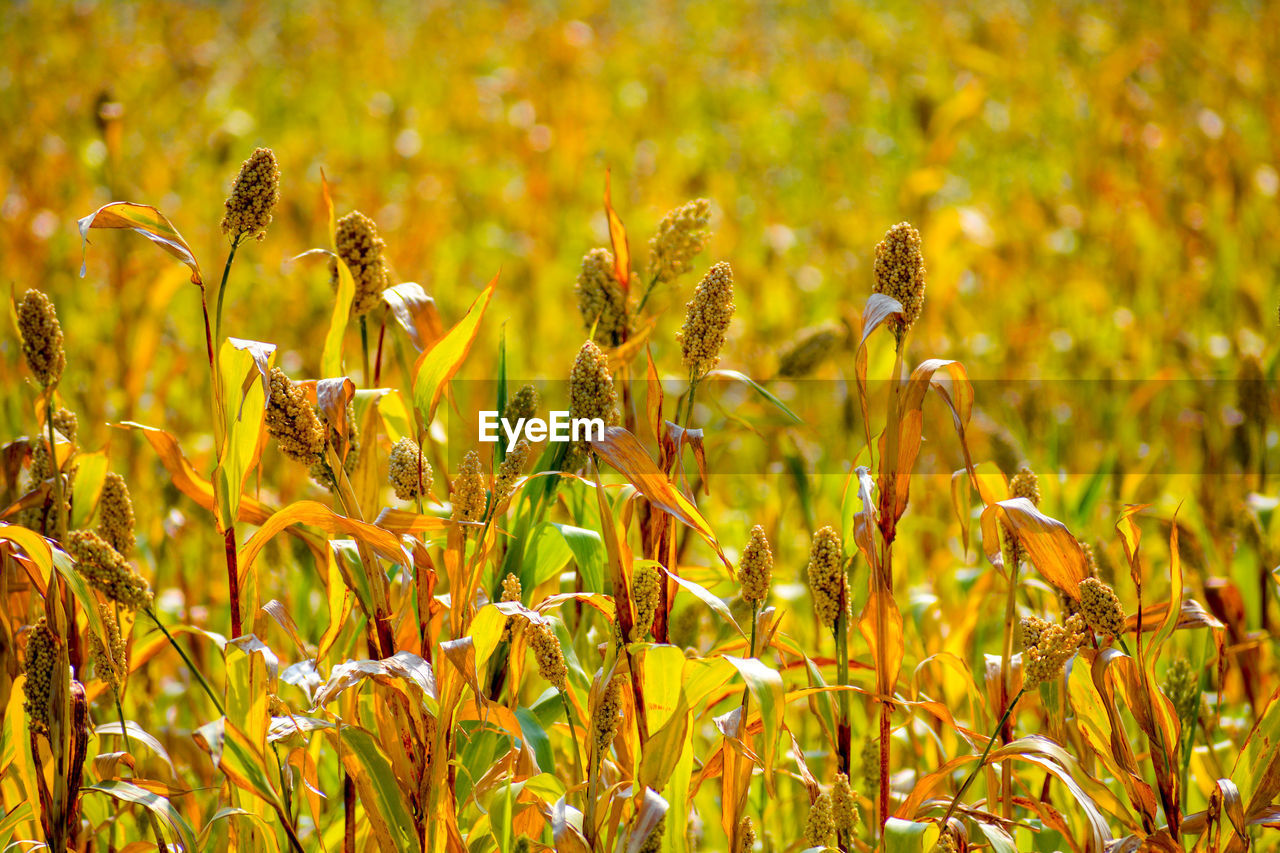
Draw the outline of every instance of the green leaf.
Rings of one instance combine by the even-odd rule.
[[[498,279],[496,275],[472,304],[466,315],[437,342],[419,356],[413,367],[413,398],[426,426],[434,419],[436,407],[447,383],[456,373],[466,358],[478,332],[481,321],[494,292]]]
[[[165,824],[182,844],[185,850],[192,851],[196,850],[196,840],[191,828],[167,799],[131,783],[119,780],[109,780],[86,786],[82,790],[86,792],[98,792],[115,798],[121,801],[144,806]]]
[[[803,423],[802,419],[791,410],[779,399],[765,388],[745,374],[738,371],[723,369],[714,369],[706,374],[706,378],[720,378],[738,380],[749,386],[780,411],[797,423]]]
[[[562,536],[572,553],[583,579],[583,591],[605,593],[604,566],[605,556],[604,545],[599,533],[595,531],[565,524],[552,523]]]
[[[884,828],[884,853],[921,853],[932,848],[939,835],[937,825],[932,823],[921,823],[890,817]]]
[[[355,783],[380,850],[407,853],[419,850],[414,833],[414,823],[404,798],[397,784],[395,773],[390,762],[372,735],[364,729],[352,726],[343,726],[340,731],[343,743],[342,762]]]
[[[744,659],[726,655],[725,659],[736,668],[746,682],[752,701],[761,714],[763,726],[764,748],[761,752],[767,785],[771,786],[781,732],[786,701],[783,680],[778,672],[758,659]]]
[[[70,525],[72,529],[81,529],[87,526],[98,501],[108,467],[108,460],[105,451],[83,452],[76,454],[75,462],[76,468],[72,488],[72,516]]]
[[[516,710],[515,714],[520,726],[522,734],[540,769],[553,770],[556,765],[549,738],[542,724],[529,708],[521,706]]]
[[[245,480],[257,461],[265,415],[267,378],[275,348],[275,344],[229,338],[222,345],[219,355],[219,371],[225,386],[226,421],[223,429],[224,442],[215,476],[217,484],[219,516],[224,527],[238,518],[240,497],[243,492]]]
[[[355,284],[349,268],[337,253],[335,212],[328,183],[322,171],[322,192],[327,211],[332,256],[336,263],[338,275],[338,283],[334,305],[322,350],[321,375],[331,377],[344,375],[342,349],[346,331],[349,322],[350,308],[355,292]]]

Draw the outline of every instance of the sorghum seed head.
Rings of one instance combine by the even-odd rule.
[[[221,232],[235,240],[244,234],[262,240],[272,219],[272,212],[279,198],[279,169],[273,150],[266,148],[257,148],[243,164],[234,182],[230,196],[225,201],[225,213],[221,225]]]
[[[642,641],[650,632],[659,605],[662,576],[659,570],[653,565],[647,563],[636,566],[632,579],[631,598],[636,617],[635,623],[632,627],[632,642]]]
[[[940,835],[934,849],[940,853],[958,853],[959,847],[956,837],[952,829],[948,827],[943,830]]]
[[[135,532],[135,515],[130,493],[124,478],[119,474],[112,472],[106,475],[98,505],[99,523],[96,532],[123,557],[127,557],[132,553],[136,543]]]
[[[1038,645],[1042,636],[1049,623],[1035,616],[1023,616],[1020,622],[1020,633],[1019,644],[1024,652]]]
[[[407,436],[399,439],[393,446],[389,454],[388,475],[396,497],[402,500],[411,500],[426,494],[429,490],[433,474],[431,466],[422,453],[419,444]]]
[[[68,538],[69,551],[76,560],[80,574],[109,600],[135,611],[150,606],[153,596],[148,583],[138,575],[131,565],[104,539],[93,531],[79,530],[71,532]]]
[[[910,224],[903,222],[890,228],[881,242],[876,246],[874,266],[875,281],[874,292],[883,294],[897,300],[902,306],[902,320],[891,321],[895,336],[900,342],[918,319],[922,310],[926,283],[926,273],[919,233]]]
[[[352,276],[355,286],[351,309],[352,316],[362,316],[376,307],[387,284],[387,269],[382,255],[385,243],[379,236],[374,221],[358,211],[353,211],[337,221],[335,232],[336,253],[347,266]],[[338,279],[338,270],[336,261],[330,261],[331,279],[336,286]]]
[[[1037,475],[1029,468],[1023,465],[1010,481],[1010,492],[1014,498],[1026,498],[1034,505],[1038,506],[1041,499]]]
[[[864,743],[860,755],[862,767],[864,790],[868,792],[878,791],[880,782],[879,746],[876,739],[868,738]]]
[[[614,257],[607,249],[599,248],[590,251],[583,258],[581,271],[575,286],[579,308],[586,331],[590,332],[594,329],[593,340],[602,346],[610,347],[619,345],[625,339],[629,320],[626,295],[614,274]]]
[[[1085,557],[1086,569],[1086,573],[1088,577],[1098,577],[1098,564],[1096,555],[1092,546],[1083,540],[1077,540]]]
[[[1081,603],[1081,612],[1087,625],[1099,635],[1110,636],[1119,636],[1124,632],[1125,620],[1122,604],[1112,588],[1097,578],[1087,578],[1079,584]]]
[[[585,419],[599,418],[608,426],[616,425],[619,421],[618,398],[605,354],[593,341],[587,341],[581,347],[572,367],[569,380],[569,413],[571,419]],[[584,440],[573,444],[563,466],[565,470],[573,470],[585,463],[588,447]]]
[[[805,848],[816,847],[828,847],[833,845],[835,841],[835,825],[832,813],[832,806],[830,796],[821,792],[811,805],[804,830],[803,840]]]
[[[502,416],[510,423],[514,424],[522,419],[527,420],[536,416],[539,404],[539,398],[535,387],[531,384],[525,384],[508,401]]]
[[[833,815],[837,832],[846,836],[851,836],[859,821],[859,813],[852,794],[849,777],[844,773],[839,771],[832,787],[831,798]]]
[[[452,507],[451,518],[456,521],[478,521],[483,517],[486,506],[486,491],[485,480],[479,456],[473,449],[465,455],[453,480],[450,500]]]
[[[649,240],[648,274],[655,283],[669,282],[692,269],[692,259],[701,252],[710,236],[710,232],[707,228],[710,216],[710,202],[706,199],[696,199],[669,212],[661,221],[657,233]]]
[[[821,623],[828,628],[834,627],[842,611],[848,612],[850,607],[844,564],[843,546],[839,534],[831,526],[825,526],[813,534],[808,569],[808,576],[816,615]]]
[[[511,497],[517,481],[523,473],[528,461],[531,450],[528,440],[520,439],[508,452],[500,466],[495,479],[493,502],[496,507]]]
[[[515,574],[509,573],[503,578],[500,600],[504,602],[520,602],[522,598],[522,590],[519,578]],[[501,639],[508,642],[512,639],[512,630],[516,619],[521,617],[509,616],[505,620]]]
[[[533,651],[541,677],[562,693],[567,689],[567,668],[559,640],[550,623],[539,621],[530,623],[527,633],[530,645]]]
[[[25,694],[24,707],[28,718],[30,733],[48,736],[49,730],[52,683],[56,673],[58,656],[57,639],[42,616],[28,632],[24,668],[26,677],[24,690]]]
[[[18,323],[24,356],[30,369],[42,387],[47,388],[57,385],[66,363],[63,335],[53,303],[43,292],[32,289],[26,291],[18,307]]]
[[[662,849],[662,843],[665,832],[666,823],[664,819],[657,824],[649,833],[639,851],[639,853],[659,853]]]
[[[592,719],[596,769],[598,769],[620,729],[622,714],[621,689],[626,679],[621,675],[614,675],[601,692]]]
[[[739,579],[741,586],[743,599],[758,605],[764,602],[769,592],[774,557],[762,526],[756,525],[751,529],[749,541],[743,553],[739,566]]]
[[[522,586],[518,577],[512,573],[508,573],[504,578],[502,582],[502,590],[501,601],[506,602],[518,602],[522,600]]]
[[[729,264],[721,261],[712,267],[696,288],[693,299],[687,303],[686,319],[678,337],[682,345],[683,363],[693,379],[700,379],[717,365],[735,307],[733,300],[733,275]]]
[[[75,442],[78,431],[78,419],[74,412],[64,408],[59,408],[53,412],[52,417],[54,426],[58,433],[71,442]]]
[[[802,330],[796,337],[786,344],[779,354],[777,376],[785,378],[801,378],[810,374],[825,362],[837,349],[846,337],[843,327],[833,324],[827,324],[820,326]]]
[[[91,646],[90,651],[95,673],[99,679],[105,682],[117,697],[127,674],[126,653],[126,644],[123,638],[113,608],[104,604],[99,604],[99,613],[106,632],[107,646],[103,645],[96,633],[90,632]]]
[[[1198,711],[1199,679],[1186,658],[1180,657],[1174,660],[1166,670],[1164,688],[1164,693],[1174,705],[1177,715],[1184,725],[1194,721]]]
[[[744,816],[739,823],[737,838],[737,844],[734,853],[752,853],[756,840],[756,834],[753,821],[750,816]]]
[[[269,378],[269,396],[265,416],[265,423],[268,431],[277,441],[282,452],[290,458],[308,466],[314,465],[323,458],[327,433],[314,407],[308,400],[304,391],[295,385],[280,368],[272,368]]]
[[[1084,624],[1079,615],[1070,617],[1063,625],[1046,623],[1035,644],[1026,647],[1023,665],[1024,681],[1028,688],[1054,680],[1061,675],[1066,662],[1079,648],[1086,638]],[[1024,628],[1024,644],[1026,639],[1026,633]]]

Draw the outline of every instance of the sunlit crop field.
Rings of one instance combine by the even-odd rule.
[[[1280,143],[1280,10],[1270,4],[919,4],[236,2],[40,3],[6,6],[0,33],[0,251],[9,317],[0,347],[0,848],[29,851],[800,851],[1280,851],[1280,600]],[[482,431],[491,418],[551,420],[554,412],[601,421],[602,433],[576,442]]]

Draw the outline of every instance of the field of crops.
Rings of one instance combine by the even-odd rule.
[[[1280,240],[1280,7],[1264,3],[856,3],[53,2],[8,5],[0,30],[0,256],[9,319],[0,338],[0,849],[71,851],[430,851],[438,853],[725,851],[1280,851]],[[562,413],[606,427],[576,442],[482,435],[489,411],[513,425]]]

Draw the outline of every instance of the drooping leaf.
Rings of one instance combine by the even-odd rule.
[[[129,229],[145,237],[190,268],[192,284],[202,285],[202,277],[198,263],[191,248],[170,221],[154,207],[128,202],[115,202],[103,206],[93,213],[79,220],[78,225],[82,238],[82,255],[87,257],[88,236],[90,229]],[[81,277],[87,274],[87,266],[82,256]]]
[[[1013,532],[1027,554],[1029,560],[1045,579],[1071,597],[1079,599],[1078,584],[1088,576],[1087,560],[1078,540],[1061,522],[1044,514],[1027,498],[1011,498],[987,506],[982,513],[980,520],[985,554],[989,562],[998,568],[1004,569],[1003,558],[999,542],[999,525]]]
[[[177,841],[181,842],[185,850],[196,850],[196,841],[191,827],[167,799],[129,782],[118,780],[108,780],[85,786],[82,791],[101,793],[127,803],[141,805],[153,813],[171,832]]]
[[[434,299],[425,292],[421,285],[413,282],[405,282],[383,290],[382,298],[397,323],[407,334],[411,343],[418,352],[431,347],[443,334],[443,324]]]

